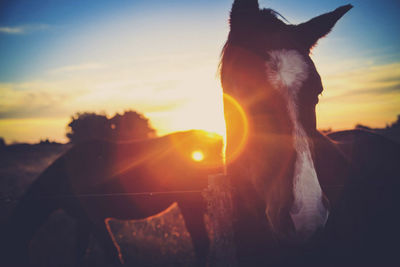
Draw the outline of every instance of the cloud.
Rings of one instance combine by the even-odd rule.
[[[328,76],[323,78],[325,87],[323,96],[326,101],[329,101],[337,99],[346,100],[346,97],[363,95],[372,97],[375,96],[382,96],[386,94],[400,93],[400,63],[396,61],[396,63],[381,65],[362,67],[352,71],[348,71]]]
[[[72,92],[58,91],[49,83],[33,82],[29,83],[18,83],[0,84],[0,119],[19,118],[52,117],[65,116],[65,109],[68,102],[72,100],[73,97]]]
[[[320,103],[317,107],[318,125],[322,128],[328,128],[333,127],[337,129],[343,129],[352,127],[357,123],[368,125],[375,127],[384,127],[386,123],[393,121],[400,112],[400,62],[378,65],[361,65],[357,68],[350,71],[346,70],[334,74],[328,75],[321,74],[324,85],[324,91],[320,99]]]
[[[63,73],[67,73],[80,71],[97,70],[106,68],[106,66],[105,64],[97,63],[92,63],[88,62],[90,63],[85,63],[74,65],[69,65],[54,69],[49,72],[53,74]]]
[[[0,26],[0,34],[20,35],[27,34],[35,32],[42,31],[46,30],[50,28],[50,26],[46,24],[28,24],[30,25],[10,26]]]
[[[25,30],[21,27],[0,27],[0,33],[11,34],[22,34],[24,31]]]
[[[176,130],[182,130],[197,126],[213,130],[219,123],[210,123],[223,116],[216,115],[222,102],[216,93],[220,93],[221,89],[219,82],[215,77],[217,62],[212,62],[204,56],[200,61],[188,56],[179,59],[153,57],[150,61],[145,57],[135,57],[119,55],[116,60],[101,57],[80,56],[81,61],[71,57],[67,60],[51,62],[53,68],[45,70],[42,75],[32,80],[8,83],[0,83],[0,126],[8,121],[54,121],[60,119],[66,124],[70,116],[78,112],[103,112],[109,115],[129,109],[133,109],[145,114],[161,135]],[[23,136],[24,129],[8,124],[8,136]],[[37,137],[48,136],[44,129],[40,130],[44,135],[39,135],[39,128],[35,133]],[[64,124],[61,130],[65,130]],[[87,61],[81,58],[88,58]]]

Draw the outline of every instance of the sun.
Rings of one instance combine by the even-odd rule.
[[[197,162],[199,162],[203,160],[204,159],[204,155],[202,151],[198,150],[194,151],[192,153],[192,159]]]

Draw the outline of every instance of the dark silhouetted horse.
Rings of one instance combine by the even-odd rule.
[[[223,49],[220,68],[223,91],[231,97],[225,98],[224,105],[227,130],[227,171],[232,180],[234,210],[235,214],[234,223],[238,259],[241,266],[290,266],[294,265],[339,266],[383,266],[399,263],[397,251],[399,241],[400,179],[400,145],[372,133],[357,131],[342,132],[326,136],[317,131],[315,109],[319,95],[323,90],[321,79],[309,54],[319,39],[329,33],[335,24],[353,6],[347,5],[297,25],[287,24],[280,19],[281,15],[271,9],[260,9],[257,0],[235,0],[230,15],[230,33]]]
[[[169,207],[173,202],[177,202],[181,210],[187,229],[191,236],[199,265],[204,266],[209,248],[209,241],[203,219],[206,208],[201,192],[208,184],[208,174],[222,172],[222,139],[202,131],[190,131],[171,134],[163,137],[128,143],[117,143],[102,141],[90,141],[76,146],[59,158],[44,171],[30,187],[16,206],[6,224],[2,228],[2,253],[6,252],[4,266],[29,264],[28,251],[29,243],[35,232],[55,209],[63,209],[78,221],[78,258],[82,259],[87,249],[90,232],[94,233],[96,238],[104,247],[109,261],[118,264],[120,256],[107,231],[104,220],[109,217],[124,219],[141,219],[158,213]],[[195,151],[204,155],[203,161],[194,161],[190,155]]]

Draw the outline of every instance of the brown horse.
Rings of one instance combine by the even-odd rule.
[[[46,169],[29,188],[17,205],[7,223],[2,228],[2,253],[5,252],[4,266],[21,266],[29,265],[28,252],[29,243],[35,232],[55,209],[62,209],[78,220],[78,259],[82,259],[87,249],[90,233],[93,232],[96,238],[103,246],[111,263],[119,264],[120,255],[108,233],[104,221],[108,217],[123,219],[142,219],[156,214],[168,208],[173,202],[177,202],[181,210],[187,229],[191,236],[199,265],[204,267],[209,249],[209,241],[203,218],[206,208],[202,193],[208,184],[208,174],[219,173],[222,169],[222,140],[216,136],[202,131],[190,131],[171,134],[163,137],[128,143],[116,143],[104,141],[91,141],[75,146]],[[193,161],[192,152],[200,153],[203,157],[201,161]]]
[[[232,180],[235,213],[234,228],[239,263],[244,266],[265,265],[278,266],[315,264],[321,266],[333,264],[355,266],[381,263],[390,264],[396,259],[395,247],[399,237],[399,217],[394,212],[399,209],[400,201],[395,191],[399,189],[400,175],[398,164],[400,157],[400,146],[380,136],[365,132],[353,131],[325,136],[317,131],[315,109],[319,95],[323,90],[321,79],[309,54],[319,39],[329,33],[335,24],[353,6],[347,5],[297,25],[287,24],[279,18],[280,14],[270,9],[260,9],[257,0],[235,0],[230,15],[230,30],[228,39],[223,49],[220,67],[223,90],[239,104],[235,106],[225,98],[224,105],[227,130],[227,171]],[[238,105],[244,112],[238,112]],[[246,118],[239,115],[245,112]]]

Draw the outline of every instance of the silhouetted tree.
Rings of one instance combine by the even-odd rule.
[[[71,130],[67,133],[67,137],[68,137],[72,143],[79,143],[87,140],[94,139],[108,139],[110,135],[111,130],[110,125],[106,116],[104,115],[100,115],[93,113],[78,113],[70,119],[73,120],[67,125]]]
[[[155,133],[154,129],[152,129],[147,118],[146,118],[141,114],[137,112],[129,110],[124,112],[123,116],[117,113],[114,117],[109,120],[111,124],[110,126],[112,130],[112,139],[120,141],[128,141],[134,139],[140,139],[149,137],[154,135]]]
[[[400,115],[397,115],[397,121],[393,122],[390,126],[386,127],[389,128],[396,129],[394,128],[400,129]]]
[[[151,127],[147,118],[146,118],[141,114],[134,111],[126,111],[123,115],[117,114],[109,120],[106,116],[93,113],[78,113],[70,119],[73,120],[68,124],[69,130],[67,136],[72,143],[78,143],[92,139],[102,139],[116,141],[129,141],[131,140],[147,138],[154,135],[155,131]]]
[[[0,148],[2,148],[6,146],[5,140],[1,137],[0,138]]]

